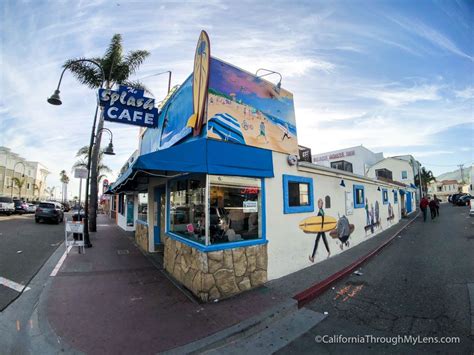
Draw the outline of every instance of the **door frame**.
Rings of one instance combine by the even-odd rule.
[[[160,231],[161,227],[160,223],[161,209],[162,208],[161,204],[161,197],[164,196],[166,200],[166,185],[159,185],[154,187],[153,200],[154,205],[153,226],[153,243],[156,245],[162,244],[162,240]],[[166,208],[166,202],[164,207],[163,208]],[[166,227],[166,222],[164,227]]]

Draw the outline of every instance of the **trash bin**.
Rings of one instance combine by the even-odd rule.
[[[83,217],[79,210],[72,215],[72,220],[75,222],[82,221]],[[82,234],[77,233],[73,233],[73,239],[77,241],[78,240],[82,240]]]

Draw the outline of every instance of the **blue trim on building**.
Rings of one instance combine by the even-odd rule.
[[[398,204],[398,194],[397,190],[395,190],[393,191],[394,199],[394,204]]]
[[[389,200],[388,195],[388,190],[386,188],[382,188],[382,197],[383,203],[384,205],[388,204]]]
[[[283,174],[283,210],[284,214],[298,213],[309,212],[314,212],[314,198],[313,179],[306,177],[289,175]],[[289,182],[304,183],[308,184],[309,188],[309,205],[303,206],[289,206],[289,191],[288,186]]]
[[[354,208],[364,208],[365,206],[365,187],[362,185],[358,185],[354,184],[353,187],[353,192]],[[360,204],[357,203],[357,192],[358,190],[362,190],[362,203]]]

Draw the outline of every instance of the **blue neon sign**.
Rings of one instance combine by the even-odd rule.
[[[119,123],[153,128],[157,126],[158,118],[158,110],[155,106],[155,101],[151,98],[144,97],[144,91],[139,89],[120,85],[118,91],[107,89],[99,89],[99,105],[103,107],[104,111],[104,120]]]

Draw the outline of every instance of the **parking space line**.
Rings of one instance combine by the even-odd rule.
[[[61,267],[64,261],[67,256],[67,253],[71,250],[72,246],[69,246],[67,251],[65,251],[63,255],[61,257],[53,270],[50,275],[52,277],[56,276],[56,275]]]
[[[20,293],[24,291],[27,291],[31,289],[31,288],[15,282],[13,281],[0,276],[0,284],[12,289]]]

